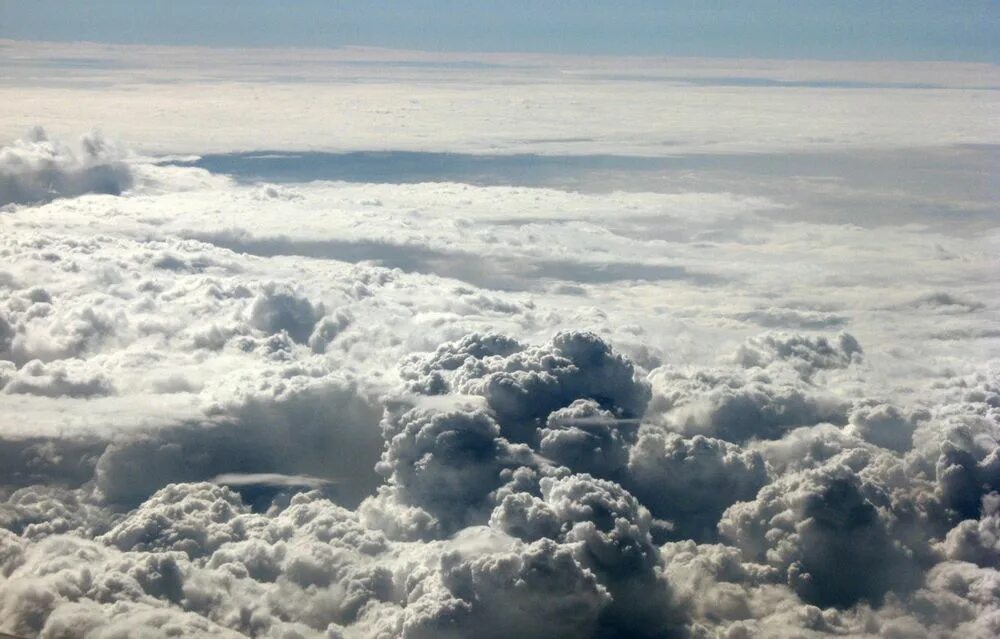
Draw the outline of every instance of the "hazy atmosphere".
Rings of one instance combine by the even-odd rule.
[[[1000,631],[1000,13],[995,2],[512,2],[499,7],[477,2],[0,2],[0,635],[49,639],[149,637],[742,639],[773,638],[993,639]]]

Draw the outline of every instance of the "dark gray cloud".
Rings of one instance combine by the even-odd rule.
[[[446,534],[484,520],[491,507],[490,495],[501,485],[501,470],[531,464],[531,451],[526,447],[509,444],[501,435],[501,428],[489,414],[481,410],[457,410],[445,411],[412,409],[398,416],[391,414],[381,424],[387,446],[376,469],[389,480],[378,495],[386,507],[392,509],[395,501],[422,509],[426,515],[423,534]]]
[[[979,520],[973,519],[963,521],[949,531],[944,543],[944,551],[950,559],[974,563],[985,568],[1000,568],[1000,495],[992,492],[982,498],[981,514]]]
[[[867,402],[852,409],[849,419],[849,426],[845,429],[847,433],[856,436],[877,446],[900,452],[911,450],[913,435],[920,422],[926,420],[931,416],[925,411],[918,411],[907,414],[891,404]]]
[[[538,451],[553,462],[567,467],[574,471],[607,478],[618,478],[629,461],[629,449],[636,442],[639,426],[639,418],[618,418],[613,412],[601,408],[596,401],[588,399],[575,401],[568,406],[552,412],[547,419],[545,427],[540,429]]]
[[[735,502],[751,500],[769,480],[764,460],[758,453],[744,450],[734,444],[697,435],[690,439],[649,427],[642,432],[636,444],[631,448],[628,463],[628,473],[622,481],[654,515],[672,522],[670,536],[674,538],[704,540],[714,539],[716,526],[723,511]]]

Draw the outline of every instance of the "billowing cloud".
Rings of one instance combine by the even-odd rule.
[[[848,406],[846,402],[821,388],[798,379],[785,379],[760,370],[745,372],[738,370],[698,370],[691,374],[666,368],[653,371],[650,377],[653,385],[653,405],[660,413],[660,419],[667,429],[690,435],[701,434],[741,444],[754,439],[777,439],[797,427],[829,423],[843,424],[846,420]]]
[[[562,332],[543,347],[526,347],[511,339],[498,335],[471,335],[456,343],[444,345],[427,358],[417,358],[405,366],[404,375],[411,380],[411,389],[433,394],[447,392],[481,395],[496,414],[506,436],[516,441],[532,441],[538,437],[536,431],[554,410],[569,407],[575,400],[590,399],[616,418],[635,419],[643,414],[650,396],[648,385],[644,380],[637,379],[634,365],[626,358],[616,353],[595,334],[582,332]]]
[[[123,155],[95,141],[90,155],[38,137],[3,151],[49,158],[16,175],[20,194],[36,188],[46,171],[64,176],[3,210],[0,271],[0,631],[40,637],[227,636],[320,638],[545,637],[732,639],[747,637],[993,637],[1000,629],[997,576],[1000,473],[1000,388],[991,340],[992,231],[946,233],[934,227],[840,225],[792,215],[779,193],[684,192],[687,176],[638,192],[620,175],[622,190],[458,184],[254,183]],[[836,188],[836,180],[806,176],[817,193]],[[132,176],[112,190],[94,177],[118,174]],[[929,290],[917,263],[935,271]],[[72,196],[120,191],[119,199]]]
[[[0,206],[13,203],[39,203],[62,197],[72,197],[89,193],[119,195],[133,185],[134,177],[121,152],[97,133],[82,137],[75,148],[49,139],[42,128],[34,128],[26,138],[7,146],[0,147]]]
[[[335,375],[314,377],[285,369],[270,379],[259,380],[261,387],[232,389],[233,395],[227,402],[210,404],[200,419],[147,433],[115,436],[96,462],[94,475],[97,488],[107,500],[134,505],[167,483],[182,481],[207,480],[220,474],[256,472],[305,473],[333,481],[330,487],[348,501],[357,502],[374,487],[377,477],[373,470],[381,446],[376,427],[380,410],[349,381]]]
[[[742,367],[766,367],[776,362],[786,362],[805,378],[809,378],[818,370],[837,368],[843,368],[862,357],[862,347],[852,335],[842,332],[831,341],[824,336],[813,337],[786,333],[769,333],[752,338],[743,343],[736,354],[736,360]]]
[[[764,460],[759,454],[727,442],[698,435],[688,438],[649,427],[640,437],[629,453],[628,473],[623,481],[655,515],[672,522],[671,536],[701,540],[714,538],[717,521],[727,507],[737,502],[750,500],[769,480]]]
[[[755,500],[734,505],[725,514],[719,526],[722,538],[740,548],[748,559],[770,565],[777,569],[790,587],[807,602],[822,606],[846,607],[863,600],[878,605],[889,591],[907,591],[918,583],[919,568],[913,564],[912,552],[892,536],[885,512],[878,507],[888,500],[875,485],[867,485],[857,479],[853,469],[834,460],[818,469],[787,476],[762,489]]]
[[[944,543],[944,550],[948,557],[955,560],[970,562],[986,568],[1000,566],[1000,495],[992,492],[983,497],[980,518],[976,520],[964,520],[949,531]]]

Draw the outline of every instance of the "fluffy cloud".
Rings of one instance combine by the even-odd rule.
[[[737,370],[700,370],[689,374],[666,368],[652,372],[651,379],[653,386],[653,404],[666,428],[690,435],[702,434],[741,444],[754,439],[776,439],[797,427],[828,423],[843,424],[847,417],[847,403],[820,388],[797,379],[784,379],[760,370],[745,372]]]
[[[913,553],[893,537],[884,504],[888,499],[876,486],[859,480],[853,469],[834,460],[818,469],[786,476],[763,488],[754,500],[734,505],[726,511],[719,526],[722,538],[740,548],[748,559],[771,565],[779,570],[788,584],[806,601],[821,606],[847,607],[863,600],[877,605],[889,591],[905,591],[916,585],[920,572],[913,559]]]
[[[591,400],[616,418],[635,419],[643,414],[650,397],[649,385],[638,377],[631,361],[616,352],[596,334],[581,332],[562,332],[542,347],[527,347],[506,336],[473,334],[458,342],[444,345],[427,358],[415,358],[404,365],[403,374],[413,390],[431,394],[451,392],[483,396],[496,415],[505,436],[515,441],[535,441],[537,429],[553,411],[570,406],[577,399]]]
[[[629,453],[628,474],[623,481],[656,516],[673,522],[672,537],[700,539],[714,538],[716,525],[723,511],[733,503],[751,500],[769,480],[762,455],[727,442],[698,435],[687,439],[676,434],[650,428],[643,432]]]
[[[926,411],[908,415],[904,414],[894,405],[879,403],[869,403],[856,407],[851,413],[846,432],[878,446],[899,452],[905,452],[911,448],[913,435],[920,421],[928,418]]]
[[[741,345],[735,357],[737,362],[744,367],[766,367],[776,362],[786,362],[806,378],[811,378],[816,371],[826,369],[843,368],[860,359],[863,351],[856,339],[846,332],[841,332],[832,341],[823,336],[808,336],[786,333],[768,333],[749,339]]]
[[[263,379],[253,380],[258,386],[235,389],[226,401],[209,404],[200,419],[142,434],[115,437],[96,462],[94,478],[98,489],[110,501],[134,505],[169,482],[207,480],[224,473],[254,472],[305,473],[332,480],[331,488],[347,501],[355,503],[372,490],[377,480],[373,469],[381,443],[376,430],[380,409],[364,396],[352,381],[337,375],[314,376],[316,372],[285,368]]]
[[[109,544],[125,550],[158,551],[181,551],[192,557],[200,557],[211,553],[224,543],[242,539],[243,535],[240,516],[248,512],[237,494],[224,488],[209,484],[178,485],[170,484],[148,499],[125,520],[109,531],[104,538]]]
[[[593,632],[602,611],[612,599],[592,572],[580,565],[570,547],[545,539],[526,546],[512,548],[513,552],[484,555],[468,558],[459,550],[443,556],[441,581],[453,604],[436,610],[434,615],[407,626],[403,635],[417,637],[463,637],[472,634],[487,637],[572,637]]]
[[[565,466],[575,471],[608,478],[618,478],[629,460],[629,449],[636,442],[639,426],[638,419],[617,417],[613,412],[601,408],[596,401],[590,399],[578,400],[568,406],[552,412],[547,419],[545,427],[539,430],[540,438],[538,448],[539,452],[555,463]]]
[[[79,397],[87,397],[112,394],[114,390],[109,379],[99,370],[89,370],[81,360],[63,360],[47,364],[39,360],[32,360],[5,379],[1,389],[5,393],[17,393],[56,397],[62,396]]]
[[[49,139],[42,128],[34,128],[26,138],[0,148],[0,206],[13,203],[39,203],[62,197],[72,197],[89,193],[100,193],[118,195],[132,186],[134,182],[133,173],[118,149],[96,133],[81,138],[75,148]]]
[[[986,314],[992,308],[988,233],[950,236],[931,227],[858,227],[797,219],[769,194],[651,192],[570,192],[557,189],[454,184],[248,184],[193,168],[157,165],[101,147],[93,157],[40,139],[11,147],[54,156],[47,169],[71,173],[87,163],[126,167],[132,181],[120,198],[35,197],[39,205],[6,207],[0,258],[0,629],[30,636],[468,637],[993,637],[1000,622],[997,584],[1000,394]],[[908,273],[914,264],[928,264],[937,293],[912,299],[928,272]]]
[[[964,520],[949,531],[944,543],[944,551],[950,559],[975,563],[983,567],[994,567],[1000,564],[1000,495],[994,492],[983,497],[980,520]]]
[[[501,473],[503,469],[531,463],[531,452],[527,447],[512,445],[500,436],[501,429],[490,415],[480,410],[458,410],[446,411],[412,409],[397,417],[391,414],[383,423],[382,430],[388,444],[376,469],[388,479],[388,484],[380,489],[379,501],[370,505],[371,509],[383,506],[391,510],[395,507],[378,502],[398,502],[422,509],[426,518],[419,527],[429,529],[424,533],[446,534],[485,519],[489,506],[488,496],[502,483]],[[382,515],[392,519],[392,512]]]
[[[297,294],[293,291],[270,282],[254,300],[250,307],[248,320],[250,325],[268,334],[274,334],[284,331],[297,343],[308,342],[319,317],[323,314],[322,306],[315,308],[308,299]]]

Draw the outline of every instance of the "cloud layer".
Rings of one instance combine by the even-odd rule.
[[[82,156],[37,136],[0,151],[0,158],[48,157],[17,174],[19,194],[57,170],[63,185],[8,200],[0,246],[0,630],[25,636],[106,638],[123,636],[382,637],[720,637],[993,637],[1000,631],[1000,346],[990,333],[996,234],[890,225],[873,229],[782,218],[789,203],[731,192],[574,192],[560,189],[452,184],[239,183],[203,170],[131,160],[101,144]],[[115,190],[85,178],[88,165],[128,176]]]

